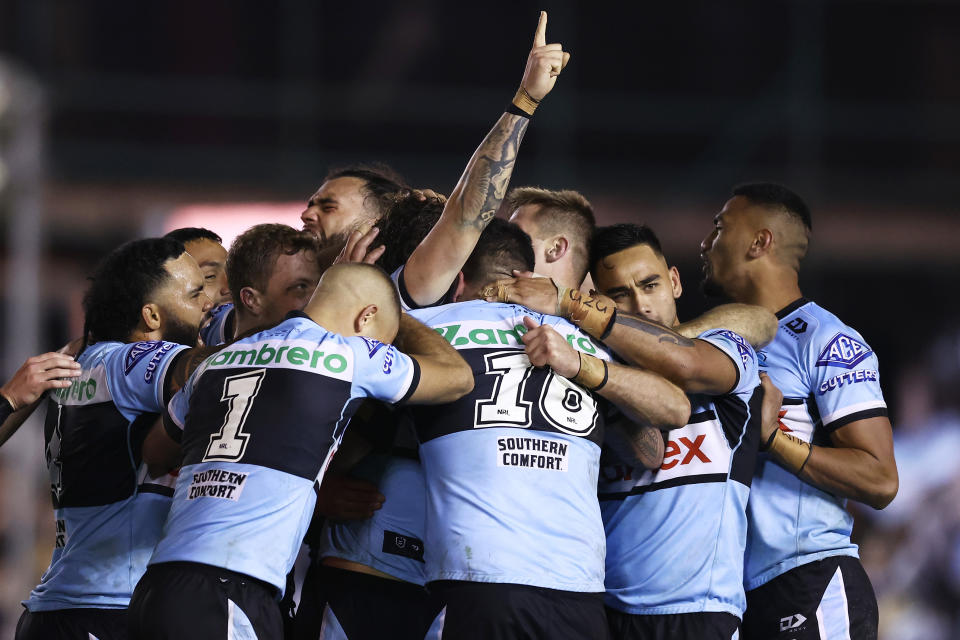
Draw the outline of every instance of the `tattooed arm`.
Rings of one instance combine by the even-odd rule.
[[[473,250],[483,230],[495,215],[507,191],[521,141],[530,122],[530,118],[505,112],[471,157],[461,178],[447,201],[439,221],[406,262],[403,274],[404,284],[411,300],[419,305],[433,304],[447,292]],[[542,13],[521,84],[522,90],[535,101],[539,101],[550,92],[569,56],[559,44],[545,44],[546,13]]]
[[[738,369],[731,359],[718,348],[705,341],[689,339],[657,323],[629,314],[618,311],[609,334],[604,340],[605,344],[628,362],[660,374],[688,393],[724,394],[732,390],[737,383]]]

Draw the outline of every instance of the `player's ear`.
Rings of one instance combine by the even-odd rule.
[[[362,309],[357,315],[354,321],[354,330],[357,335],[369,335],[378,310],[377,306],[373,304],[369,304]]]
[[[749,257],[754,258],[760,257],[770,252],[772,248],[774,238],[773,233],[770,229],[764,228],[760,228],[755,234],[748,252]]]
[[[682,285],[678,270],[674,265],[669,270],[669,274],[672,291],[674,299],[678,299],[682,293]]]
[[[240,291],[240,299],[239,303],[247,310],[248,310],[255,315],[260,315],[262,308],[259,292],[251,287],[243,287]]]
[[[566,238],[562,236],[557,236],[550,239],[545,243],[546,261],[549,263],[554,262],[562,258],[567,252],[569,248],[569,244]]]
[[[464,276],[462,270],[457,274],[455,283],[456,283],[455,289],[453,295],[453,302],[459,302],[464,294],[465,288],[465,281]]]
[[[159,330],[162,324],[162,319],[159,306],[155,303],[147,303],[141,307],[141,319],[147,331],[151,332]]]

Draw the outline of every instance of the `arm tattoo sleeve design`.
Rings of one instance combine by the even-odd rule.
[[[484,229],[496,213],[507,190],[521,141],[529,123],[529,119],[510,114],[504,114],[481,144],[468,171],[463,194],[463,207],[461,213],[461,225],[474,227],[480,230]]]
[[[657,323],[629,314],[618,312],[615,322],[621,325],[650,334],[657,338],[659,343],[671,343],[681,347],[695,347],[694,341],[678,334],[671,330]]]

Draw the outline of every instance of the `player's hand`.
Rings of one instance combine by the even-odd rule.
[[[28,358],[10,380],[0,388],[0,392],[10,403],[15,411],[34,402],[47,390],[66,388],[72,384],[70,379],[78,377],[81,373],[81,365],[68,355],[54,351]]]
[[[539,277],[518,277],[497,281],[483,288],[479,294],[487,301],[495,301],[516,303],[538,312],[553,315],[558,315],[558,289],[552,279]]]
[[[559,75],[570,59],[570,53],[563,51],[561,43],[546,44],[547,12],[541,11],[538,25],[536,30],[532,48],[529,54],[521,85],[534,100],[542,100],[553,88]]]
[[[775,430],[779,428],[780,420],[780,413],[783,397],[782,393],[773,383],[767,374],[762,372],[759,374],[763,393],[763,398],[761,406],[761,445],[767,442]]]
[[[360,520],[372,517],[375,511],[380,509],[385,501],[385,497],[379,493],[378,488],[373,484],[344,475],[327,473],[324,477],[318,491],[316,510],[326,517],[337,520]]]
[[[566,378],[574,378],[580,370],[580,355],[555,329],[547,325],[539,325],[528,316],[523,316],[523,322],[528,331],[522,337],[526,353],[531,363],[537,367],[549,366],[558,374]]]
[[[370,251],[370,246],[381,230],[375,226],[365,231],[358,229],[351,232],[343,248],[332,264],[357,263],[373,264],[382,256],[386,249],[385,245],[380,245]]]
[[[431,198],[438,200],[442,204],[446,203],[447,199],[447,196],[436,192],[431,189],[413,189],[412,192],[415,197],[420,201],[424,201]]]

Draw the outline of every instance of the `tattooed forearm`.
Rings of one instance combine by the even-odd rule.
[[[482,230],[495,215],[507,191],[521,141],[529,123],[530,119],[510,114],[504,114],[477,149],[465,172],[462,196],[461,225]]]
[[[615,323],[621,325],[650,334],[657,338],[659,343],[668,343],[675,344],[682,347],[695,347],[694,341],[676,333],[673,331],[657,323],[629,314],[618,312]]]
[[[649,426],[622,422],[612,425],[628,447],[628,453],[633,456],[632,463],[638,463],[648,469],[656,469],[662,464],[664,452],[664,437],[659,429]]]

